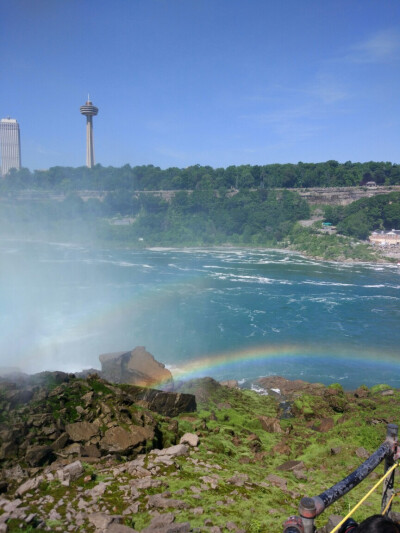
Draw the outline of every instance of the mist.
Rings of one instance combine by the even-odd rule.
[[[193,167],[187,170],[187,182],[200,187],[193,190],[168,190],[168,196],[136,189],[139,176],[149,189],[158,186],[157,176],[179,185],[177,168],[162,172],[156,167],[107,169],[97,165],[92,169],[64,169],[60,167],[32,174],[23,169],[0,182],[0,366],[17,368],[26,373],[48,370],[79,371],[86,368],[99,368],[98,356],[103,353],[126,351],[142,345],[164,364],[180,367],[193,360],[209,357],[218,361],[218,354],[260,352],[282,354],[281,346],[296,345],[296,357],[304,359],[258,360],[251,365],[245,362],[234,368],[227,363],[211,373],[225,379],[276,373],[295,378],[307,367],[307,376],[323,381],[360,379],[353,366],[329,367],[324,359],[326,353],[333,362],[340,353],[357,354],[372,351],[371,360],[379,360],[381,352],[389,359],[400,341],[398,330],[398,270],[395,266],[334,264],[307,259],[284,250],[280,252],[268,250],[285,240],[298,220],[310,217],[310,208],[296,191],[252,190],[210,189],[209,168]],[[307,359],[310,350],[321,357],[321,366]],[[240,172],[249,179],[248,188],[253,186],[249,169],[243,166]],[[226,168],[225,177],[231,179],[236,171]],[[113,191],[100,188],[110,186],[114,177]],[[382,381],[389,381],[383,368]],[[84,190],[91,178],[91,190]],[[229,242],[231,247],[217,248]]]

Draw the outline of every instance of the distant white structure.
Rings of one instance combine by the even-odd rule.
[[[400,230],[396,230],[392,229],[391,231],[384,232],[386,231],[373,232],[369,237],[369,241],[373,244],[384,246],[396,246],[400,245]]]
[[[86,163],[87,167],[91,168],[95,165],[94,153],[93,130],[93,124],[92,117],[98,115],[98,108],[91,103],[89,95],[88,94],[88,99],[85,105],[80,107],[80,111],[86,118],[87,141],[86,158]]]
[[[1,174],[4,178],[12,168],[19,170],[21,167],[21,158],[20,135],[19,125],[16,119],[8,118],[0,119],[0,135],[1,157]]]

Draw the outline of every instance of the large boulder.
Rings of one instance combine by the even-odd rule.
[[[33,397],[34,392],[30,389],[19,389],[7,391],[4,395],[5,400],[9,403],[10,408],[15,408],[15,407],[29,403]]]
[[[175,384],[174,390],[188,394],[195,395],[196,401],[200,403],[207,402],[212,398],[222,398],[221,392],[224,390],[222,385],[217,381],[210,377],[206,377],[202,378],[199,378],[186,381]]]
[[[258,417],[261,423],[262,428],[266,431],[270,433],[283,433],[279,420],[277,418],[264,416],[265,415],[261,415]]]
[[[99,356],[102,367],[102,377],[111,382],[116,383],[122,383],[150,387],[170,387],[172,384],[172,374],[163,364],[158,362],[144,347],[137,347],[129,352],[122,352],[103,354]]]
[[[147,440],[151,441],[154,437],[154,430],[149,427],[132,426],[129,431],[119,426],[117,426],[107,430],[103,438],[100,442],[100,447],[105,451],[111,453],[118,453],[125,454],[130,452],[134,448],[141,444],[144,444]]]
[[[196,400],[194,394],[187,394],[171,392],[167,392],[135,386],[125,387],[125,392],[130,401],[152,411],[156,412],[164,416],[175,417],[182,413],[193,412],[197,410]]]
[[[28,447],[25,456],[25,461],[32,467],[37,467],[42,466],[47,463],[51,463],[53,461],[54,457],[53,451],[51,447],[46,445],[36,445]]]
[[[75,442],[84,442],[89,441],[92,437],[97,435],[99,432],[98,426],[92,423],[84,421],[85,422],[79,422],[66,425],[66,432],[71,440]]]

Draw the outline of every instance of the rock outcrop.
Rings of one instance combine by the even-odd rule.
[[[104,354],[99,356],[102,367],[101,375],[108,381],[115,383],[122,383],[147,387],[172,388],[173,381],[171,372],[161,363],[155,360],[152,354],[146,351],[145,347],[138,346],[129,352],[120,352]]]
[[[291,380],[278,376],[271,376],[267,377],[258,378],[257,383],[271,395],[279,400],[282,396],[287,399],[291,399],[302,394],[322,395],[326,389],[326,387],[319,383],[311,383],[300,380]]]
[[[162,391],[135,386],[134,386],[124,388],[125,393],[128,394],[132,401],[141,406],[156,412],[162,415],[172,417],[177,416],[181,413],[185,412],[187,413],[196,411],[196,400],[194,394],[189,393],[189,394]]]
[[[43,467],[56,461],[83,458],[87,462],[112,454],[128,457],[134,457],[145,449],[149,450],[155,447],[163,447],[165,442],[178,442],[178,423],[171,425],[169,417],[197,410],[194,395],[161,391],[130,385],[114,385],[93,374],[85,379],[77,379],[71,375],[56,373],[47,373],[33,376],[18,383],[0,381],[0,466],[9,466],[15,463],[27,464],[31,468]],[[160,417],[168,417],[166,422]],[[40,413],[36,410],[40,404]]]
[[[296,192],[310,204],[314,205],[318,204],[341,205],[347,205],[362,198],[370,198],[377,195],[387,194],[394,192],[399,191],[400,187],[396,185],[397,186],[381,186],[374,188],[369,188],[364,186],[354,187],[336,187],[296,189]]]
[[[210,377],[205,377],[203,378],[198,378],[183,382],[177,383],[176,382],[174,390],[194,395],[198,403],[206,402],[214,397],[217,397],[223,388],[223,387],[219,382],[214,379]]]

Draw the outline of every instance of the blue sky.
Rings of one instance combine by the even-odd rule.
[[[198,163],[215,167],[236,164],[262,164],[335,160],[400,162],[400,2],[395,0],[15,0],[0,0],[0,116],[17,118],[21,126],[22,164],[32,169],[56,166],[80,166],[85,164],[85,118],[78,113],[89,92],[100,113],[94,120],[96,163],[115,166],[148,164],[183,167]]]

